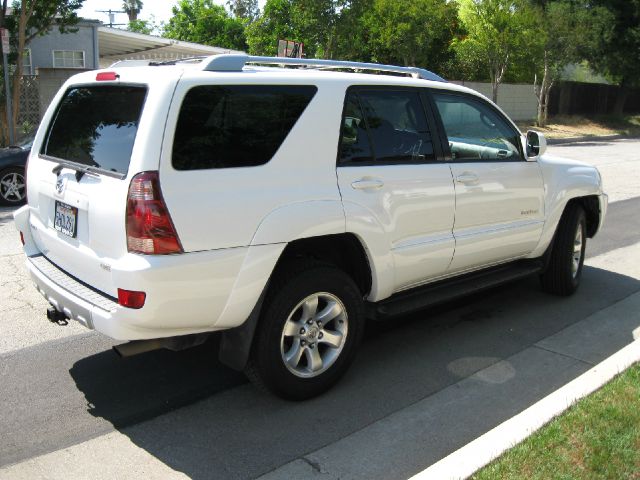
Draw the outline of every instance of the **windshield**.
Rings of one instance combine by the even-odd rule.
[[[147,90],[145,87],[123,86],[91,86],[89,87],[71,87],[64,95],[51,124],[40,153],[45,156],[68,161],[126,175]]]

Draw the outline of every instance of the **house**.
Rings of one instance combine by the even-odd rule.
[[[18,124],[36,126],[55,94],[69,77],[81,71],[104,68],[120,60],[133,59],[147,59],[163,61],[196,56],[204,56],[225,53],[242,53],[232,50],[136,33],[118,29],[106,27],[99,20],[81,19],[75,27],[76,32],[61,34],[55,27],[45,35],[32,40],[25,51],[23,70],[23,87],[20,101],[21,109]]]

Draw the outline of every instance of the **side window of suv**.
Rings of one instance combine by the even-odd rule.
[[[382,89],[360,89],[348,93],[345,104],[340,151],[340,163],[377,163],[381,164],[392,163],[419,163],[435,159],[432,141],[419,91],[411,89],[400,90]]]
[[[180,111],[174,139],[172,163],[177,170],[190,170],[255,166],[265,164],[271,159],[287,136],[317,91],[316,86],[282,85],[207,85],[192,88],[185,96]]]
[[[441,118],[447,137],[452,156],[452,160],[460,162],[469,161],[516,161],[523,160],[520,150],[520,135],[494,109],[480,100],[470,96],[433,92],[433,97]]]

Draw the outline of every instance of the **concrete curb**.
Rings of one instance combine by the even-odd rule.
[[[414,476],[409,480],[448,479],[465,479],[515,445],[528,437],[579,400],[598,389],[618,374],[640,360],[640,328],[633,332],[635,341],[617,352],[580,376],[536,403],[519,414],[506,421]]]
[[[607,135],[599,136],[595,135],[587,136],[570,137],[564,138],[547,138],[547,145],[557,145],[575,143],[591,141],[600,141],[600,142],[617,140],[622,139],[633,139],[638,137],[621,134],[615,134],[613,135]]]

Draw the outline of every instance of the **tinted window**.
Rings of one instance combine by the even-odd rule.
[[[445,129],[452,155],[452,159],[457,161],[498,160],[518,160],[522,159],[519,148],[520,136],[495,110],[480,100],[464,96],[439,93],[434,93],[433,96],[441,117]]]
[[[347,95],[343,117],[342,133],[340,147],[340,162],[370,162],[373,160],[370,143],[365,124],[364,116],[361,109],[357,95],[354,92]]]
[[[386,90],[374,91],[366,90],[358,93],[359,99],[362,106],[377,162],[418,162],[435,159],[433,146],[419,92],[408,90],[404,91]]]
[[[71,88],[66,92],[58,108],[41,151],[41,154],[85,165],[93,166],[109,171],[126,174],[129,166],[131,154],[147,90],[143,87],[113,86]]]
[[[176,129],[173,150],[173,167],[179,170],[244,167],[264,164],[272,158],[318,89],[313,86],[271,86],[239,85],[235,86],[202,86],[191,89],[183,101]]]

